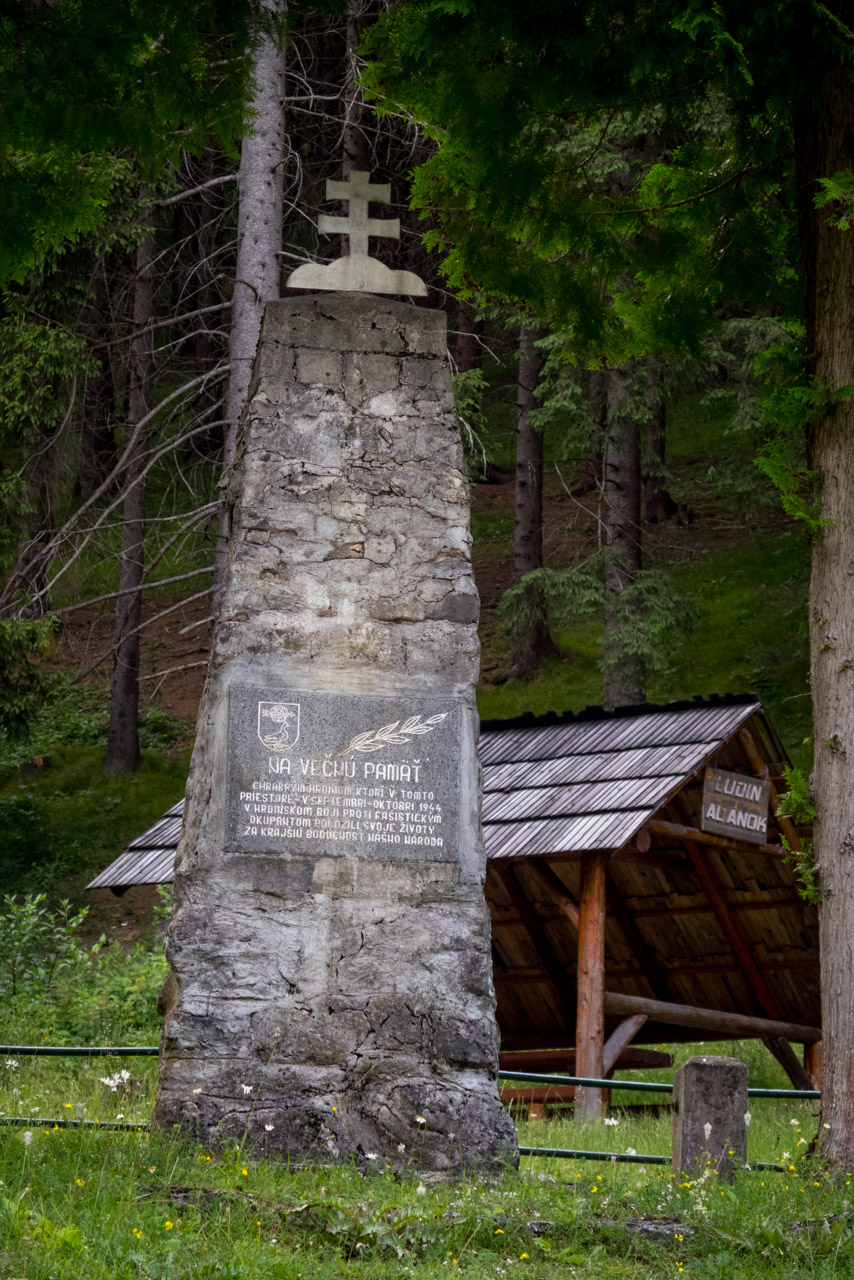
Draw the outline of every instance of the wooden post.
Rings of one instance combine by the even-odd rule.
[[[578,995],[576,1029],[576,1072],[581,1077],[602,1078],[603,1074],[606,888],[606,854],[598,852],[586,855],[582,863],[581,888],[579,908]],[[605,1105],[603,1089],[579,1087],[575,1103],[575,1116],[582,1120],[600,1115]]]

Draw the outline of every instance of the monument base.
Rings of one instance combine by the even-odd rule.
[[[372,297],[327,294],[268,304],[230,489],[231,527],[228,571],[199,720],[176,872],[155,1125],[179,1128],[211,1145],[224,1137],[299,1159],[348,1160],[441,1175],[497,1166],[515,1155],[515,1131],[498,1098],[496,1029],[476,757],[477,598],[469,559],[468,490],[446,356],[444,314]]]

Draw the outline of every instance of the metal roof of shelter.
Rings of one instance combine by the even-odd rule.
[[[607,903],[604,930],[607,1031],[621,1021],[613,1002],[660,1002],[635,1037],[645,1043],[703,1038],[704,1032],[668,1021],[663,1006],[682,1006],[819,1027],[820,1009],[817,909],[800,898],[791,867],[784,861],[780,827],[772,803],[765,845],[711,835],[701,829],[702,785],[706,765],[768,779],[778,792],[785,789],[786,754],[758,699],[748,694],[660,705],[482,722],[479,754],[483,771],[483,821],[487,858],[486,895],[491,914],[497,1013],[504,1051],[574,1045],[582,871],[590,857],[606,855]],[[128,886],[170,881],[182,820],[181,801],[87,886],[123,892]],[[792,1050],[785,1066],[792,1073]]]

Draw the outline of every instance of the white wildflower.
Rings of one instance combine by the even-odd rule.
[[[793,1118],[789,1121],[791,1125],[797,1127],[800,1123],[800,1122],[797,1118]]]
[[[373,1161],[377,1159],[377,1153],[367,1152],[366,1155],[366,1159],[369,1161]]]
[[[748,1111],[744,1113],[744,1122],[746,1127],[749,1127],[752,1117],[751,1113]]]
[[[422,1196],[426,1194],[426,1187],[423,1183],[419,1183],[416,1189],[416,1195]]]
[[[118,1120],[122,1120],[124,1117],[124,1113],[117,1113],[116,1118]]]
[[[824,1129],[829,1130],[831,1126],[830,1125],[829,1123],[825,1122],[822,1126]]]
[[[404,1153],[406,1148],[404,1143],[399,1143],[397,1146],[397,1150],[400,1154]]]
[[[251,1092],[251,1085],[241,1084],[241,1089],[245,1095],[249,1095]]]
[[[8,1058],[5,1063],[6,1068],[14,1070],[18,1068],[19,1065],[18,1060],[12,1058]]]
[[[707,1142],[710,1138],[712,1130],[712,1126],[710,1122],[706,1122],[703,1127],[703,1131]]]
[[[197,1087],[192,1090],[192,1094],[196,1095],[200,1093],[201,1091],[201,1087]]]
[[[633,1156],[637,1154],[636,1149],[630,1147],[626,1149],[625,1154]]]
[[[419,1114],[416,1118],[416,1122],[420,1125],[426,1124],[426,1121],[424,1117]]]
[[[790,1151],[785,1151],[781,1153],[781,1159],[786,1160],[790,1159]]]
[[[615,1117],[606,1117],[602,1120],[604,1125],[612,1127],[616,1127],[619,1123],[619,1119]]]
[[[267,1132],[272,1132],[274,1128],[274,1126],[273,1125],[268,1123],[264,1125],[266,1133]]]
[[[28,1146],[32,1143],[33,1135],[32,1131],[28,1130],[24,1132],[23,1137],[24,1144]]]

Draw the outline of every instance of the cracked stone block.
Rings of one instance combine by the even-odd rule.
[[[231,528],[227,569],[199,719],[175,875],[155,1125],[178,1128],[209,1145],[224,1137],[290,1158],[366,1162],[369,1152],[387,1165],[436,1176],[497,1167],[515,1157],[515,1132],[497,1094],[497,1050],[477,757],[478,602],[470,564],[468,486],[446,355],[446,316],[392,299],[326,293],[268,304],[228,489]]]
[[[735,1170],[742,1168],[746,1160],[748,1097],[748,1067],[739,1060],[728,1057],[697,1056],[688,1060],[674,1075],[674,1104],[672,1157],[674,1169],[692,1180],[702,1175],[707,1169],[716,1170],[719,1176],[731,1177]]]

